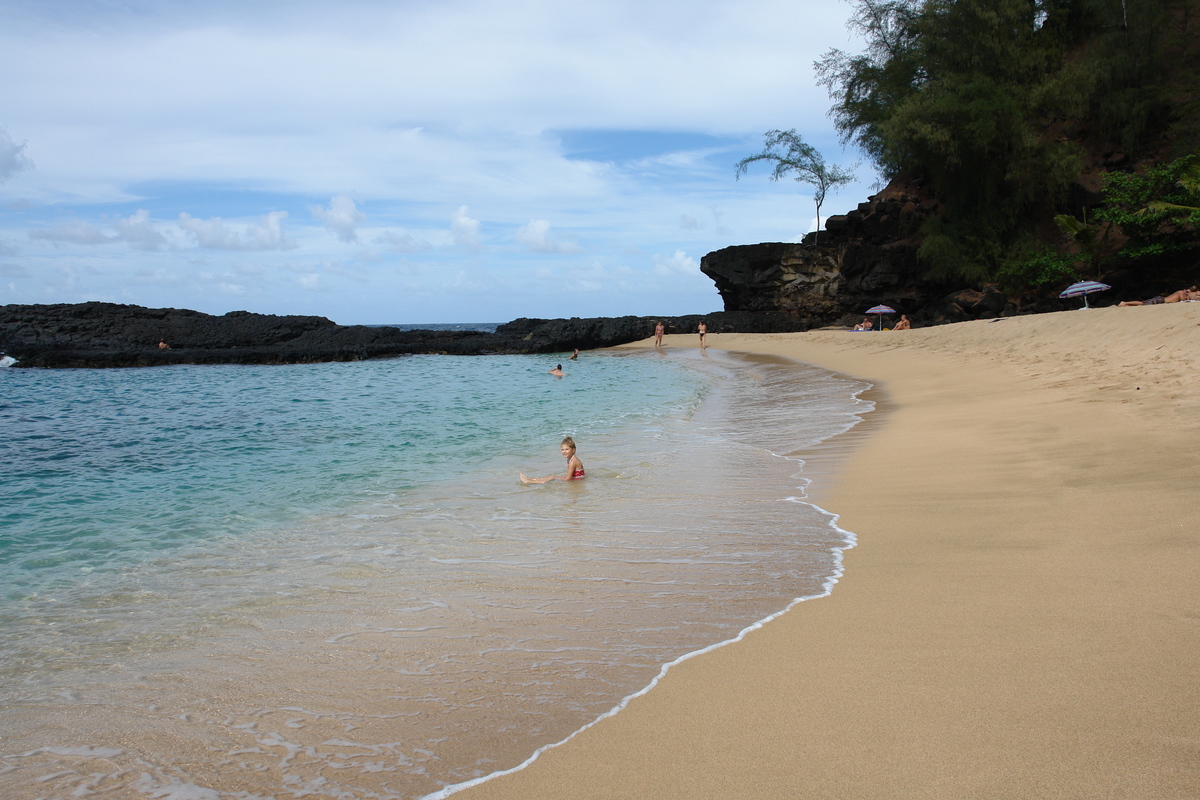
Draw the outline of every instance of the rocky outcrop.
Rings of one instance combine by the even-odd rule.
[[[580,319],[521,319],[499,326],[495,332],[406,330],[385,326],[341,326],[323,317],[261,315],[238,310],[218,317],[184,309],[156,309],[96,302],[79,304],[0,306],[0,351],[18,359],[19,367],[115,367],[221,363],[264,364],[345,361],[414,354],[478,355],[504,353],[550,353],[615,345],[650,337],[659,318],[669,332],[693,332],[703,318],[712,332],[772,332],[798,329],[795,318],[778,314],[721,313],[667,318],[633,317]],[[158,347],[161,340],[169,349]]]
[[[769,243],[728,247],[704,256],[700,269],[715,282],[728,311],[777,312],[796,318],[806,328],[848,324],[870,307],[882,302],[912,316],[920,308],[924,309],[938,290],[920,281],[915,252],[920,243],[915,236],[905,238],[903,234],[916,231],[931,209],[919,196],[895,191],[888,196],[878,195],[847,214],[830,217],[820,237],[810,233],[802,243]]]
[[[827,218],[825,231],[818,236],[810,233],[801,243],[769,243],[733,246],[707,254],[701,261],[701,270],[715,282],[728,312],[781,314],[794,319],[801,329],[848,325],[861,319],[867,309],[881,303],[908,315],[917,324],[932,324],[1016,313],[1016,308],[994,284],[964,291],[960,285],[943,284],[926,279],[916,257],[921,240],[918,230],[927,217],[938,212],[938,205],[913,186],[895,183],[847,214]]]

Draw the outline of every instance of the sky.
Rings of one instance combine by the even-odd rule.
[[[816,225],[811,187],[788,179],[772,183],[766,164],[735,180],[737,160],[761,150],[766,130],[794,128],[830,162],[849,167],[863,158],[840,143],[811,64],[830,48],[861,50],[846,26],[850,5],[816,0],[666,3],[600,0],[579,4],[530,0],[345,0],[340,1],[7,0],[0,34],[0,304],[101,301],[205,311],[320,315],[342,324],[500,322],[522,317],[657,316],[721,311],[716,286],[698,270],[702,255],[733,244],[797,240]],[[851,209],[878,188],[878,175],[864,162],[855,169],[857,181],[828,195],[822,217]]]

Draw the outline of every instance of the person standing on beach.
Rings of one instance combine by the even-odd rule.
[[[576,454],[576,445],[573,438],[568,436],[563,439],[560,445],[560,451],[567,460],[567,468],[565,476],[552,475],[541,478],[529,478],[523,473],[518,473],[522,484],[539,484],[557,480],[567,481],[582,480],[586,475],[581,461]]]
[[[707,327],[705,322],[701,321],[698,325],[697,331],[698,330],[700,346],[701,350],[706,350],[706,339]]]
[[[664,334],[664,326],[662,321],[656,322],[654,334],[655,340],[655,348],[662,348],[662,338]]]

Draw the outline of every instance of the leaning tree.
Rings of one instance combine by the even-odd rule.
[[[750,164],[760,161],[770,161],[776,164],[770,177],[773,182],[785,176],[795,172],[795,180],[813,186],[818,229],[815,239],[819,239],[820,210],[828,190],[855,180],[855,174],[836,165],[828,165],[817,150],[805,142],[794,128],[786,131],[772,130],[764,135],[764,148],[762,152],[745,158],[737,163],[735,176],[739,179],[741,175],[746,173]]]

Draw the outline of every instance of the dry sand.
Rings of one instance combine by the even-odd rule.
[[[710,347],[784,355],[872,381],[886,393],[891,407],[821,500],[860,541],[846,556],[844,577],[829,597],[805,602],[740,642],[679,664],[649,693],[522,770],[461,792],[467,799],[666,798],[1200,798],[1200,303],[1153,307],[1095,309],[901,332],[709,335]],[[667,337],[667,348],[696,346],[695,335]]]

